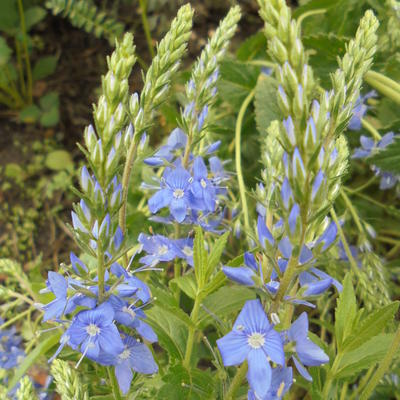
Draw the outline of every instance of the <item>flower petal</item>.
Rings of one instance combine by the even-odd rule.
[[[284,365],[285,360],[284,355],[283,341],[281,336],[278,332],[271,328],[266,335],[265,340],[265,344],[264,342],[263,348],[266,353],[272,361],[280,365]]]
[[[232,331],[223,337],[217,340],[217,345],[221,355],[223,363],[226,366],[240,365],[246,358],[250,349],[247,342],[247,336],[242,332]]]
[[[121,391],[124,395],[127,394],[130,388],[131,383],[133,376],[132,370],[128,367],[127,363],[122,363],[115,366],[115,374]]]
[[[306,380],[311,381],[312,381],[312,377],[311,376],[303,365],[298,361],[296,357],[293,356],[292,358],[296,367],[298,371]]]
[[[261,349],[252,349],[249,353],[247,357],[248,363],[248,369],[247,378],[251,388],[255,393],[257,397],[263,398],[267,395],[271,382],[271,377],[272,371],[266,355]]]
[[[256,332],[261,333],[265,333],[269,330],[271,326],[269,322],[266,314],[261,304],[260,300],[250,300],[246,302],[237,319],[235,322],[234,327],[236,330],[239,326],[243,326],[247,334]]]

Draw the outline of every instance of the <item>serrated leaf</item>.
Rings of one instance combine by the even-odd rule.
[[[206,277],[205,281],[207,282],[210,276],[220,261],[221,257],[226,245],[230,232],[228,231],[218,238],[216,242],[213,244],[212,249],[208,257],[208,263],[207,268]]]
[[[392,334],[382,334],[374,337],[363,344],[354,350],[344,353],[338,366],[335,376],[337,378],[343,378],[352,376],[365,369],[367,369],[380,361],[386,354],[393,341],[394,335]]]
[[[400,174],[400,139],[397,138],[392,144],[388,145],[385,149],[381,150],[376,154],[370,157],[365,160],[370,164],[376,165],[378,167],[383,171],[392,173],[396,174]]]
[[[350,273],[347,273],[344,279],[343,284],[343,289],[339,296],[337,302],[337,306],[335,312],[335,331],[337,346],[340,350],[343,342],[346,338],[351,332],[353,327],[353,323],[356,316],[357,308],[356,299]]]
[[[213,315],[221,319],[225,319],[229,317],[230,314],[237,313],[243,306],[246,301],[255,298],[255,292],[245,287],[237,286],[224,286],[214,293],[205,298],[203,302],[203,306],[198,319],[198,325],[204,327],[208,324],[213,321]]]
[[[201,288],[205,282],[206,271],[208,262],[207,257],[207,252],[204,247],[204,238],[203,233],[201,227],[196,227],[195,231],[195,235],[193,249],[193,260],[196,278],[198,286]]]
[[[225,275],[222,271],[218,271],[207,284],[203,289],[204,295],[208,295],[214,292],[222,286],[223,286],[227,279]]]
[[[58,57],[54,56],[44,56],[46,57],[41,57],[35,64],[32,72],[32,76],[34,80],[39,80],[44,78],[54,73],[56,69],[58,61]]]
[[[170,283],[176,284],[179,288],[181,290],[189,297],[193,299],[195,299],[197,291],[197,286],[194,274],[187,274],[180,277],[175,278],[170,281]]]
[[[175,313],[166,308],[161,308],[159,305],[155,304],[152,308],[146,311],[147,318],[146,320],[156,333],[160,344],[168,353],[171,358],[176,359],[183,359],[185,351],[187,338],[187,329],[186,324],[181,321],[176,315]]]
[[[268,127],[273,120],[281,120],[283,117],[277,102],[277,92],[278,86],[275,79],[265,74],[260,74],[257,83],[255,94],[255,115],[257,128],[260,134],[264,136]]]
[[[220,97],[235,108],[239,108],[242,103],[249,93],[255,87],[260,70],[260,67],[253,66],[248,64],[235,61],[222,61],[220,67],[221,78],[219,80],[218,86]]]
[[[381,333],[386,326],[393,320],[395,314],[399,307],[399,302],[396,301],[386,306],[382,307],[374,312],[357,324],[351,335],[344,341],[343,346],[343,351],[350,351],[355,349],[363,344],[373,337]]]

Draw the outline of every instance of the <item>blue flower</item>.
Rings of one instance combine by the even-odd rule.
[[[194,197],[197,202],[195,203],[199,209],[212,212],[215,210],[216,191],[212,183],[208,178],[208,171],[203,159],[200,157],[196,157],[194,161],[193,168],[193,176],[194,180],[191,186],[191,191]],[[200,206],[199,201],[201,201]]]
[[[67,280],[60,274],[49,270],[47,284],[47,288],[57,297],[53,301],[41,307],[45,312],[43,318],[44,322],[51,319],[56,319],[60,318],[63,314],[67,314],[71,312],[75,309],[75,304],[68,301],[67,294],[68,285]]]
[[[173,245],[172,241],[165,236],[159,235],[147,236],[141,233],[138,238],[139,243],[141,243],[143,247],[143,250],[148,254],[140,259],[140,262],[149,266],[153,266],[161,262],[165,262],[173,260],[176,256],[176,249]]]
[[[248,286],[254,286],[254,278],[258,272],[262,277],[261,263],[257,263],[255,257],[252,253],[246,252],[244,255],[245,266],[235,267],[225,266],[221,267],[225,275],[230,279],[240,284]]]
[[[130,336],[125,336],[123,343],[123,350],[117,355],[110,360],[105,360],[107,365],[115,365],[115,373],[120,389],[124,395],[128,393],[133,376],[132,370],[144,374],[153,374],[158,372],[158,367],[154,360],[152,353],[145,344],[139,342],[134,338]]]
[[[366,100],[372,97],[376,97],[376,93],[375,91],[371,91],[364,96],[359,96],[359,97],[356,102],[356,104],[353,110],[353,114],[348,125],[348,129],[353,130],[360,130],[362,126],[361,120],[364,116],[368,110],[368,106],[365,104]]]
[[[222,338],[217,340],[217,345],[221,354],[224,365],[229,366],[242,364],[247,358],[248,366],[247,378],[251,388],[258,397],[262,398],[266,396],[271,385],[272,375],[272,370],[269,362],[271,360],[277,364],[284,366],[284,352],[282,339],[279,333],[275,331],[269,322],[264,310],[259,300],[251,300],[246,302],[234,324],[232,331]]]
[[[108,303],[104,303],[92,310],[81,311],[76,315],[67,331],[68,341],[72,348],[76,349],[79,347],[83,354],[81,359],[86,356],[95,360],[101,362],[102,353],[117,355],[122,352],[124,347],[118,330],[113,321],[115,314],[112,306]]]
[[[307,380],[312,381],[312,377],[304,367],[303,364],[307,366],[317,366],[329,362],[329,358],[323,350],[309,339],[308,334],[308,319],[307,315],[304,311],[291,326],[287,332],[287,335],[289,342],[294,342],[295,348],[298,358],[293,355],[293,360],[299,373]]]
[[[175,245],[177,249],[177,256],[185,260],[188,264],[189,265],[193,267],[194,266],[193,261],[193,239],[191,238],[186,238],[184,239],[178,239],[174,241],[174,245]]]
[[[385,148],[390,144],[394,143],[396,137],[393,132],[389,132],[383,136],[377,143],[373,139],[363,135],[360,138],[361,148],[357,148],[353,154],[352,158],[365,158],[370,156]]]
[[[149,200],[148,205],[151,212],[154,213],[165,207],[169,207],[172,216],[180,223],[185,219],[187,211],[190,206],[190,187],[192,179],[188,171],[180,166],[171,170],[170,168],[166,169],[163,176],[162,186],[161,190],[157,191]]]
[[[286,368],[284,367],[277,367],[272,370],[271,385],[269,390],[264,398],[257,397],[251,389],[248,393],[248,400],[281,400],[283,397],[289,390],[293,382],[293,372],[291,367]]]

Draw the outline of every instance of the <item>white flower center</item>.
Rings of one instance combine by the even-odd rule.
[[[252,334],[248,336],[248,342],[249,346],[253,348],[253,349],[257,349],[263,346],[265,342],[264,334],[259,333],[255,332],[257,333],[252,333]]]
[[[193,255],[193,251],[192,248],[188,246],[184,246],[183,251],[184,254],[189,257]]]
[[[180,189],[175,189],[173,193],[174,198],[179,199],[183,197],[184,195],[184,190]]]
[[[99,334],[100,332],[100,328],[94,324],[91,324],[86,327],[86,330],[89,336],[95,336]]]
[[[168,247],[165,245],[161,245],[163,246],[159,246],[158,249],[158,255],[163,255],[167,253],[168,251]]]
[[[203,179],[201,179],[200,183],[203,188],[206,188],[207,184],[205,180]]]
[[[125,360],[129,358],[130,356],[130,350],[129,348],[125,348],[125,349],[119,356],[119,358]]]
[[[135,318],[136,316],[136,314],[133,309],[126,306],[125,305],[122,309],[122,312],[129,314],[132,318]]]

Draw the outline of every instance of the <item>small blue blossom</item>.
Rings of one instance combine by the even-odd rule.
[[[190,207],[190,187],[192,179],[188,171],[182,167],[178,167],[174,169],[167,168],[163,175],[161,190],[157,191],[149,200],[148,204],[151,212],[154,213],[165,207],[169,207],[172,216],[180,223],[185,219],[187,212]]]
[[[353,130],[360,130],[362,126],[361,120],[365,115],[369,107],[365,104],[367,99],[374,97],[377,95],[375,91],[372,91],[361,97],[360,95],[358,99],[357,98],[356,104],[353,110],[353,114],[351,119],[350,120],[348,125],[348,129]]]
[[[147,255],[140,258],[140,262],[144,264],[149,266],[153,266],[161,262],[165,262],[173,260],[177,254],[176,248],[171,240],[164,236],[160,235],[147,236],[142,233],[139,236],[138,241],[142,244],[143,248]]]
[[[297,354],[297,358],[294,354],[292,357],[298,371],[306,380],[312,381],[312,377],[304,367],[303,364],[307,366],[318,366],[329,362],[329,358],[323,350],[309,339],[308,334],[308,319],[307,315],[304,311],[291,326],[287,332],[287,335],[289,342],[293,342],[295,347],[295,351]]]
[[[203,159],[200,157],[196,157],[194,161],[193,168],[193,177],[194,179],[191,185],[191,191],[196,201],[197,207],[203,210],[213,212],[215,209],[215,202],[216,192],[214,187],[212,183],[208,178],[208,171]],[[199,201],[201,202],[199,206]]]
[[[193,267],[194,266],[193,261],[193,239],[191,238],[186,238],[184,239],[178,239],[174,241],[174,245],[175,245],[177,249],[177,256],[185,260],[188,264],[189,265]]]
[[[229,366],[238,365],[243,363],[247,358],[248,366],[247,378],[253,392],[260,398],[264,398],[267,394],[271,386],[272,376],[272,369],[270,365],[270,360],[277,364],[283,366],[285,361],[284,357],[283,342],[280,334],[274,330],[273,326],[269,322],[267,316],[259,300],[251,300],[246,302],[234,324],[232,331],[222,338],[217,340],[217,345],[221,354],[224,365]]]

